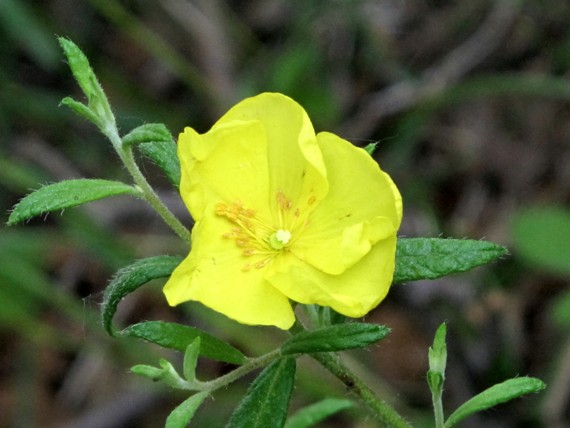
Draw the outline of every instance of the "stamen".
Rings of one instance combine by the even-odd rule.
[[[238,200],[232,203],[219,202],[215,207],[215,214],[228,220],[231,224],[228,231],[222,234],[223,238],[233,240],[235,245],[243,257],[248,259],[249,263],[244,263],[242,271],[247,272],[253,269],[261,269],[266,266],[287,247],[291,246],[295,240],[299,238],[299,233],[307,224],[309,214],[311,210],[307,208],[317,200],[312,194],[303,206],[295,206],[281,189],[275,193],[277,216],[273,221],[258,215],[256,210],[244,206],[242,202]]]

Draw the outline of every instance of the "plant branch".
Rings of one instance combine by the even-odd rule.
[[[371,388],[366,385],[362,380],[353,373],[336,358],[333,355],[325,353],[317,353],[310,356],[321,364],[341,381],[348,389],[359,397],[372,411],[375,418],[389,427],[398,428],[410,428],[411,426],[400,414],[387,403],[378,397]]]
[[[181,238],[186,242],[190,242],[190,232],[172,213],[164,204],[150,185],[140,170],[135,160],[131,147],[124,146],[116,128],[113,123],[113,126],[109,126],[103,130],[104,134],[109,138],[120,158],[131,175],[135,183],[141,191],[141,197],[148,202],[151,206],[161,217],[170,228]]]
[[[270,352],[259,357],[250,359],[247,363],[224,375],[211,381],[203,382],[195,381],[193,386],[200,391],[205,391],[212,392],[225,386],[235,381],[254,370],[267,365],[281,356],[279,348]]]
[[[361,399],[369,408],[376,419],[389,427],[398,428],[410,428],[411,426],[392,406],[377,396],[375,392],[339,360],[338,354],[324,353],[315,353],[309,355],[340,380],[347,388]],[[294,335],[306,331],[305,327],[297,320],[289,332]]]

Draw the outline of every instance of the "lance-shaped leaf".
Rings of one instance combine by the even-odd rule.
[[[183,365],[183,375],[185,379],[189,382],[196,382],[196,369],[198,361],[198,358],[200,354],[201,340],[200,336],[198,336],[188,345],[186,349],[184,354]]]
[[[72,110],[78,115],[81,116],[94,124],[99,128],[103,128],[103,122],[100,117],[89,108],[89,107],[82,103],[77,101],[70,97],[66,97],[62,99],[60,104],[68,107]]]
[[[121,331],[121,335],[145,340],[166,348],[174,349],[181,352],[185,352],[187,348],[196,338],[200,337],[200,345],[199,352],[202,356],[219,361],[235,364],[242,364],[246,361],[246,357],[237,349],[221,340],[199,329],[174,323],[157,321],[148,321],[132,325]]]
[[[173,366],[168,360],[160,359],[159,362],[160,367],[161,368],[147,365],[136,365],[130,368],[132,373],[152,379],[154,381],[160,381],[171,387],[171,388],[185,390],[192,390],[192,386],[185,380],[181,377]]]
[[[182,257],[172,256],[157,256],[139,260],[119,270],[105,290],[102,308],[102,316],[104,328],[111,335],[115,335],[116,333],[112,325],[112,320],[116,311],[117,306],[121,299],[151,280],[170,276],[172,272],[182,260]]]
[[[361,323],[343,323],[300,333],[295,335],[282,345],[281,352],[283,355],[299,353],[332,352],[364,347],[381,340],[389,334],[390,329],[381,325]]]
[[[108,197],[123,195],[139,196],[140,192],[134,187],[121,182],[98,179],[74,179],[46,185],[31,193],[22,199],[13,209],[6,224],[11,225],[51,211],[61,210]]]
[[[287,421],[284,428],[308,428],[314,426],[325,419],[343,410],[353,407],[353,402],[346,399],[328,398],[306,407],[298,411],[291,417]]]
[[[282,428],[286,418],[290,398],[294,383],[296,364],[295,359],[288,357],[277,360],[270,365],[255,379],[229,421],[225,428]]]
[[[184,401],[171,412],[166,421],[165,428],[186,428],[199,407],[209,394],[208,392],[201,392],[193,395]]]
[[[445,422],[445,428],[449,428],[455,425],[462,420],[475,413],[481,411],[530,393],[535,393],[543,390],[546,386],[542,381],[536,378],[526,377],[514,378],[493,386],[472,398],[459,407]]]
[[[490,262],[507,254],[507,249],[497,244],[485,241],[430,238],[399,238],[396,251],[396,267],[393,282],[399,283],[424,279],[434,279],[455,273],[463,272]]]
[[[174,187],[178,188],[179,186],[181,174],[180,169],[180,163],[177,154],[177,149],[175,143],[163,141],[164,142],[148,143],[142,143],[138,145],[138,148],[143,155],[149,159],[163,171],[168,180]]]
[[[71,106],[74,110],[91,120],[105,132],[107,127],[111,126],[115,127],[115,120],[108,101],[91,67],[87,58],[77,45],[68,39],[61,37],[58,40],[66,56],[70,68],[76,80],[87,98],[88,102],[87,108],[92,112],[97,121],[95,121],[88,115],[68,100],[63,103]]]
[[[127,146],[132,145],[136,145],[142,143],[167,142],[172,142],[174,145],[172,136],[164,124],[160,123],[151,123],[147,124],[144,124],[134,129],[124,136],[122,137],[123,145]]]
[[[140,152],[160,168],[165,174],[172,185],[178,188],[180,180],[180,163],[177,154],[177,148],[172,136],[164,124],[146,124],[139,126],[123,137],[122,141],[124,145],[136,145]]]
[[[427,376],[428,383],[433,395],[436,395],[440,397],[443,390],[443,386],[445,378],[445,372],[447,360],[447,349],[445,340],[446,336],[446,324],[442,323],[438,329],[437,329],[433,344],[429,349],[428,353],[429,369]]]

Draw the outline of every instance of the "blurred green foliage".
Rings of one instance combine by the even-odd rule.
[[[570,210],[555,206],[545,207],[536,207],[519,211],[513,221],[513,236],[517,254],[524,258],[528,263],[536,267],[555,274],[570,276]]]
[[[570,6],[566,1],[531,2],[478,0],[473,2],[340,0],[323,1],[247,0],[140,1],[1,0],[0,5],[0,207],[6,222],[10,208],[33,187],[71,177],[121,179],[125,175],[102,136],[66,109],[57,107],[64,96],[79,94],[53,35],[70,37],[86,51],[125,131],[148,122],[164,122],[175,136],[187,125],[204,132],[226,108],[245,96],[267,90],[286,92],[306,107],[318,130],[334,130],[361,147],[379,140],[375,156],[396,181],[404,194],[405,214],[402,235],[484,238],[512,248],[513,258],[457,279],[395,287],[390,298],[369,319],[394,327],[391,341],[363,356],[367,380],[390,397],[397,397],[418,422],[423,418],[430,399],[423,393],[426,358],[416,347],[446,318],[457,334],[448,338],[457,381],[446,386],[451,409],[470,391],[484,389],[492,381],[518,373],[550,374],[551,380],[564,375],[563,368],[550,363],[570,359],[560,342],[563,331],[551,332],[547,314],[554,302],[558,321],[567,326],[568,301],[564,234],[568,227],[547,215],[527,220],[522,230],[510,229],[511,220],[524,207],[554,205],[567,212],[569,202],[568,175],[570,129],[568,125]],[[0,231],[0,301],[7,302],[0,311],[0,358],[2,362],[0,412],[14,426],[61,426],[65,420],[76,423],[104,408],[105,399],[118,395],[117,387],[133,381],[122,368],[143,356],[153,363],[152,347],[107,339],[95,315],[106,283],[114,271],[137,258],[160,254],[181,254],[186,250],[142,207],[119,197],[112,205],[100,204]],[[275,332],[237,326],[194,304],[172,311],[164,302],[157,286],[124,302],[123,320],[163,319],[192,320],[241,346],[254,333],[260,340],[245,352],[254,355],[270,348]],[[469,69],[452,79],[426,80],[460,46],[484,28],[493,12],[506,31],[491,39],[499,42],[490,53],[479,55]],[[502,407],[501,419],[510,426],[551,426],[568,423],[567,402],[536,409],[527,401]],[[326,393],[342,397],[344,390],[333,382],[315,381],[316,371],[298,370],[298,378],[305,395],[294,399],[293,408],[301,408]],[[245,384],[216,398],[216,413],[197,413],[196,426],[210,426],[231,412],[230,402],[247,388]],[[182,219],[189,220],[175,193],[150,162],[144,169],[167,202]],[[129,419],[139,426],[158,426],[172,406],[155,399],[146,416],[140,411]],[[104,353],[93,378],[78,377],[85,355],[95,359]],[[350,426],[352,420],[348,412],[326,426]],[[470,426],[485,426],[495,413],[475,419]],[[224,366],[208,366],[205,373],[223,373]],[[561,275],[544,275],[554,262]],[[80,393],[69,393],[74,382],[84,386]],[[18,366],[17,378],[8,367]]]

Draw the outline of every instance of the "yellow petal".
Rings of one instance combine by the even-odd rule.
[[[339,275],[331,275],[301,262],[293,263],[281,271],[278,265],[267,278],[275,287],[295,301],[306,304],[317,304],[323,306],[330,306],[336,311],[347,316],[356,318],[364,315],[379,304],[387,294],[392,281],[395,263],[396,235],[376,243],[369,252],[357,263]]]
[[[295,318],[289,299],[264,279],[264,269],[252,268],[244,272],[244,267],[249,263],[255,263],[255,256],[245,257],[233,241],[222,237],[227,228],[226,220],[213,215],[213,208],[209,207],[205,217],[195,225],[192,234],[193,246],[189,256],[176,268],[163,290],[169,304],[174,306],[186,301],[197,301],[243,324],[258,325],[273,325],[283,329],[289,329],[294,322]]]
[[[267,202],[269,196],[268,183],[267,142],[264,129],[259,121],[226,121],[202,136],[191,128],[186,128],[179,138],[178,145],[178,152],[181,163],[181,180],[180,191],[183,199],[194,219],[200,220],[207,204],[221,201],[232,203],[239,201],[248,207],[256,207],[262,217],[270,217]]]
[[[313,127],[307,114],[301,106],[290,98],[278,93],[264,93],[257,96],[244,100],[228,111],[217,123],[214,127],[237,121],[248,121],[255,120],[260,122],[266,134],[267,142],[267,162],[269,166],[269,177],[268,184],[273,193],[282,191],[286,198],[295,206],[305,204],[312,196],[318,201],[325,196],[328,190],[326,178],[327,174]],[[275,222],[279,222],[277,200],[272,194],[269,201]]]
[[[322,132],[317,136],[327,170],[329,189],[326,198],[321,201],[311,215],[310,223],[292,250],[297,257],[315,267],[329,274],[340,274],[357,262],[370,251],[372,245],[395,234],[400,224],[402,213],[401,196],[390,178],[367,153],[333,134]]]

